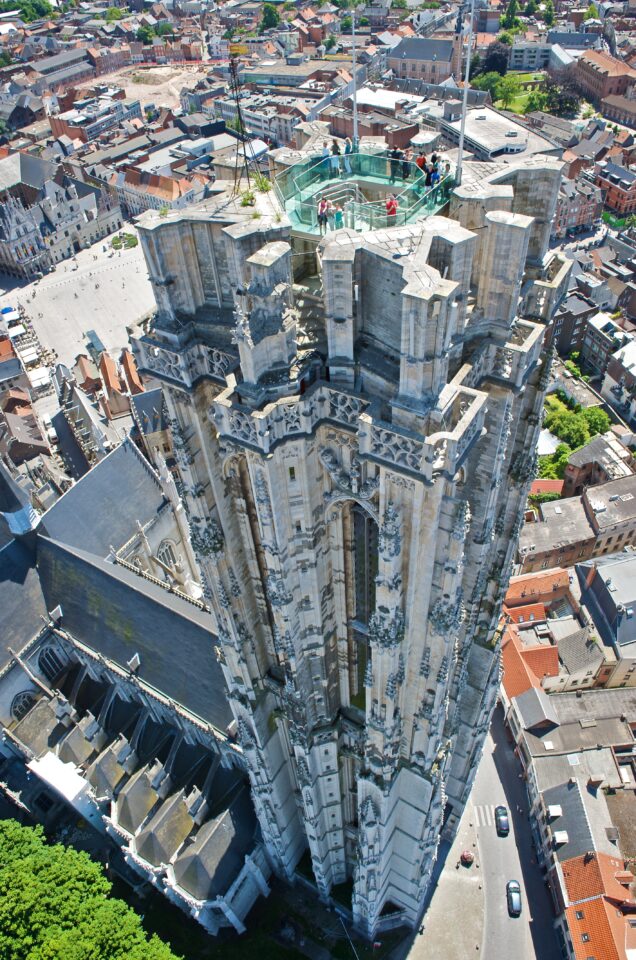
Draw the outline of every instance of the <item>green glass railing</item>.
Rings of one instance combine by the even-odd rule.
[[[338,155],[337,164],[332,157],[310,156],[281,173],[275,180],[276,192],[287,213],[299,223],[317,231],[317,197],[320,193],[320,184],[324,184],[328,198],[337,182],[345,183],[350,178],[371,180],[394,193],[398,201],[398,213],[392,218],[387,217],[384,198],[377,201],[362,202],[351,200],[346,205],[345,226],[356,229],[407,223],[422,209],[439,209],[447,202],[453,183],[453,175],[449,174],[439,183],[433,186],[426,186],[426,176],[414,162],[394,160],[385,155],[354,153]]]
[[[398,211],[393,217],[387,214],[385,200],[362,202],[350,200],[343,203],[343,227],[355,230],[369,230],[402,225],[412,222],[421,214],[432,214],[443,208],[448,201],[454,182],[454,175],[449,175],[436,185],[398,195]],[[305,201],[297,200],[288,206],[289,211],[295,221],[312,232],[319,232],[317,216],[317,202],[315,198]],[[336,218],[330,218],[327,232],[336,229]]]

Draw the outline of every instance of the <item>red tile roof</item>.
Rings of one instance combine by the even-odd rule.
[[[504,613],[511,619],[513,623],[526,623],[534,621],[541,621],[546,619],[546,611],[544,603],[532,603],[522,606],[509,608],[504,604]]]
[[[551,493],[556,493],[561,494],[563,489],[564,480],[543,479],[533,480],[531,487],[530,494]]]
[[[511,578],[504,602],[508,607],[523,605],[531,601],[542,601],[547,603],[552,602],[555,596],[562,594],[569,589],[569,575],[567,571],[561,568],[553,568],[553,569]]]
[[[634,875],[624,869],[623,859],[596,852],[562,862],[562,869],[565,889],[570,904],[565,912],[576,960],[586,960],[593,956],[595,960],[627,960],[636,945],[636,934],[629,923],[628,917],[633,915],[635,904],[628,889]]]

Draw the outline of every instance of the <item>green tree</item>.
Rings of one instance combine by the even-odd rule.
[[[137,29],[136,39],[141,42],[145,45],[150,45],[154,36],[153,31],[151,27],[147,25],[142,25]]]
[[[138,915],[122,901],[110,897],[111,884],[104,875],[101,866],[90,859],[86,853],[45,842],[42,827],[23,827],[13,820],[0,821],[0,956],[5,960],[123,960],[177,960],[171,949],[154,935],[148,940]]]
[[[599,19],[599,14],[598,9],[595,4],[591,2],[588,7],[585,15],[583,20],[595,19]]]
[[[590,407],[581,411],[581,415],[586,421],[591,436],[604,433],[609,429],[611,421],[609,416],[605,411],[598,407]]]
[[[524,14],[529,17],[534,16],[537,11],[537,5],[536,0],[528,0],[524,8]]]
[[[557,116],[574,116],[578,111],[580,100],[576,89],[571,82],[566,79],[559,82],[548,76],[544,80],[542,90],[546,97],[546,111]]]
[[[333,35],[331,35],[326,38],[325,45],[326,50],[331,50],[336,46],[337,42]]]
[[[553,454],[543,456],[539,456],[538,475],[540,479],[563,479],[568,461],[572,451],[567,444],[560,443]]]
[[[155,35],[161,37],[169,35],[174,33],[174,28],[173,24],[165,20],[160,22],[155,25],[154,30]]]
[[[344,16],[341,21],[341,32],[350,34],[352,31],[352,20],[351,16]]]
[[[550,27],[554,25],[556,18],[555,10],[553,0],[546,0],[545,6],[543,12],[543,20],[546,26]]]
[[[500,79],[496,89],[496,93],[498,98],[502,103],[504,107],[508,107],[519,93],[520,87],[519,81],[514,75],[508,74]]]
[[[259,28],[260,32],[277,27],[280,21],[280,17],[275,5],[268,3],[264,3],[262,10],[262,17]]]
[[[489,45],[482,61],[482,73],[496,72],[504,76],[507,72],[510,53],[510,49],[507,45],[497,40]]]
[[[479,75],[471,81],[471,85],[476,89],[489,92],[493,101],[497,98],[497,89],[499,84],[502,80],[502,76],[496,72],[490,72]]]
[[[113,22],[118,21],[122,19],[124,15],[121,9],[117,7],[109,7],[106,12],[105,17],[106,22]]]
[[[402,10],[408,9],[406,0],[392,0],[391,4],[391,8]]]
[[[477,76],[481,74],[481,58],[480,54],[476,52],[473,56],[471,60],[470,73],[470,80]]]
[[[546,107],[546,103],[547,99],[545,94],[539,90],[532,90],[529,95],[526,105],[525,112],[529,113],[537,111],[544,111]]]
[[[518,17],[519,9],[517,0],[509,0],[505,13],[501,18],[500,21],[501,26],[505,29],[513,29],[519,25],[519,21]]]

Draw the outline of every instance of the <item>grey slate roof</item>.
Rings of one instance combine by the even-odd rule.
[[[595,641],[590,639],[589,632],[587,627],[575,631],[568,635],[558,639],[558,657],[571,675],[585,669],[595,670],[604,661],[604,656],[600,648]]]
[[[389,54],[389,59],[403,58],[407,60],[412,60],[450,62],[452,57],[453,47],[452,41],[431,38],[409,37],[403,39]]]
[[[557,846],[555,850],[557,858],[561,861],[580,856],[595,849],[594,839],[591,833],[585,806],[578,781],[575,778],[573,783],[569,781],[544,791],[543,797],[546,805],[560,806],[562,810],[562,816],[550,819],[550,828],[553,833],[557,831],[566,831],[568,836],[567,843]]]
[[[38,539],[38,569],[48,610],[61,603],[63,611],[62,627],[81,642],[126,669],[128,660],[137,652],[142,662],[137,674],[141,679],[219,730],[224,731],[233,718],[228,704],[223,674],[212,649],[215,641],[210,615],[189,602],[124,568],[107,562],[82,550],[59,543],[40,535]]]
[[[24,543],[12,540],[0,552],[0,667],[4,666],[11,658],[7,648],[11,647],[15,650],[21,648],[38,633],[43,626],[42,616],[46,615],[47,609],[32,553]]]
[[[136,520],[143,525],[152,520],[167,503],[153,470],[131,440],[127,439],[94,467],[47,511],[42,520],[42,529],[53,540],[105,557],[109,555],[111,545],[118,549],[129,539],[136,529]]]
[[[131,396],[131,404],[134,420],[142,434],[152,433],[167,429],[168,425],[167,413],[161,388],[159,388]]]
[[[550,697],[540,688],[531,688],[516,698],[517,707],[521,716],[524,729],[529,730],[541,725],[558,725],[558,718]]]
[[[209,900],[226,892],[238,875],[244,863],[245,855],[252,849],[256,825],[256,820],[248,790],[244,788],[223,813],[204,825],[199,831],[193,843],[187,846],[174,862],[175,879],[180,887],[199,900]]]

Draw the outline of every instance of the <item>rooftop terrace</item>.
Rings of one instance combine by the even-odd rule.
[[[426,176],[414,162],[395,161],[385,156],[363,153],[338,156],[336,166],[335,158],[312,155],[291,166],[275,178],[276,193],[295,230],[313,234],[320,233],[318,221],[318,203],[322,197],[343,208],[343,227],[364,231],[390,226],[402,226],[439,212],[447,203],[454,183],[454,172],[449,173],[433,186],[426,186]],[[386,199],[393,194],[399,203],[395,216],[387,215]]]

